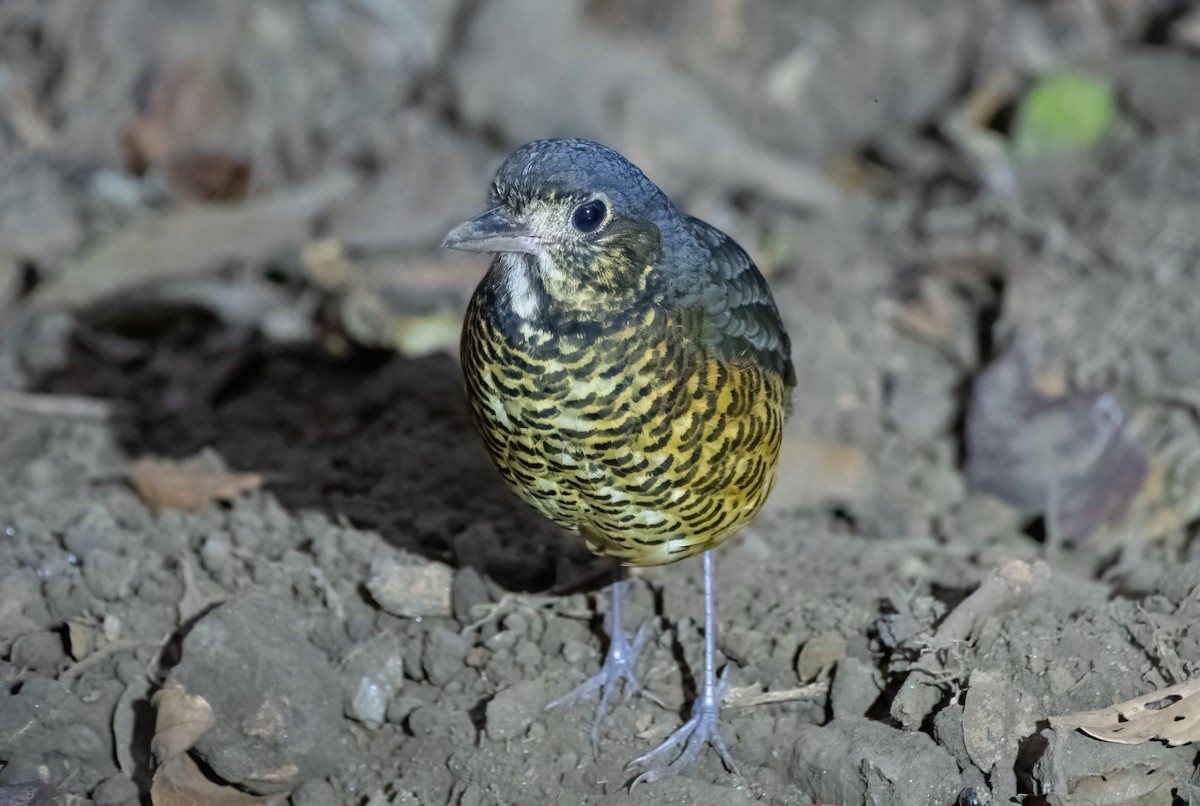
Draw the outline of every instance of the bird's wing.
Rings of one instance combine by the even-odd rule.
[[[791,358],[791,345],[767,282],[745,251],[724,233],[699,219],[689,218],[689,224],[710,252],[705,257],[706,266],[697,266],[695,275],[705,279],[678,299],[680,323],[690,339],[723,359],[731,361],[752,361],[778,373],[789,388],[795,385],[796,377]]]

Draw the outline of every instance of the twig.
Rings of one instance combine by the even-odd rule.
[[[108,644],[98,649],[60,674],[58,679],[60,683],[67,687],[77,678],[90,668],[105,659],[118,653],[154,644],[155,642],[131,639],[122,639]]]
[[[830,684],[828,680],[819,680],[804,686],[774,691],[758,691],[756,686],[730,689],[724,700],[724,705],[731,708],[745,708],[768,704],[773,704],[792,701],[814,699],[827,695],[830,689]]]
[[[116,408],[114,403],[98,398],[70,395],[54,395],[0,390],[0,409],[33,414],[50,417],[94,421],[105,421],[111,418]]]

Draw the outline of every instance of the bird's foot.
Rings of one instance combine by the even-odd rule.
[[[738,775],[737,768],[719,731],[719,707],[727,689],[728,665],[714,685],[707,685],[693,705],[690,719],[656,748],[630,762],[628,767],[645,766],[668,753],[680,748],[678,756],[667,764],[650,768],[636,777],[630,785],[631,791],[637,784],[653,782],[666,775],[674,775],[692,763],[707,745],[712,746],[730,773]]]
[[[550,703],[547,709],[573,704],[599,690],[600,697],[590,734],[593,747],[598,746],[601,724],[607,713],[610,698],[620,685],[624,684],[627,694],[639,695],[661,706],[663,701],[642,686],[636,676],[635,669],[637,659],[648,635],[648,622],[639,628],[632,642],[628,641],[624,631],[619,629],[613,635],[606,658],[599,672],[571,691]]]

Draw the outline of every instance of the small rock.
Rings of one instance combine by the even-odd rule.
[[[396,616],[408,618],[435,617],[449,617],[452,612],[451,592],[453,581],[453,573],[451,567],[438,563],[430,563],[419,565],[403,565],[390,558],[372,562],[372,575],[367,584],[367,588],[375,602],[385,611]]]
[[[939,745],[949,752],[962,769],[972,768],[976,769],[967,750],[965,741],[963,724],[964,708],[960,703],[951,703],[938,711],[934,716],[933,726],[935,739]]]
[[[1027,686],[1015,685],[1011,673],[990,669],[978,669],[971,673],[964,704],[963,723],[964,743],[969,756],[976,766],[985,771],[1013,756],[1025,737],[1036,733],[1036,723],[1041,717],[1039,696]]]
[[[403,724],[406,719],[417,709],[421,707],[424,703],[420,698],[406,695],[402,695],[395,698],[388,706],[386,713],[387,722],[394,724]]]
[[[139,791],[137,785],[125,775],[115,775],[102,782],[92,793],[92,798],[97,806],[130,806],[139,803]]]
[[[436,686],[443,687],[460,676],[466,670],[465,659],[469,644],[462,635],[444,628],[436,628],[427,636],[422,662],[422,666],[428,680]]]
[[[385,721],[389,704],[402,687],[404,679],[403,642],[399,636],[384,634],[365,641],[351,650],[342,673],[345,714],[371,728],[377,728]]]
[[[834,719],[864,716],[883,691],[883,681],[881,675],[877,669],[852,656],[846,656],[838,662],[831,686],[830,701]]]
[[[414,736],[422,738],[442,738],[463,741],[469,738],[473,745],[477,737],[477,731],[468,712],[448,706],[443,703],[438,705],[423,705],[415,709],[408,717],[408,726]]]
[[[1118,62],[1118,81],[1124,91],[1124,97],[1130,108],[1143,120],[1159,131],[1181,124],[1194,114],[1195,102],[1200,99],[1196,92],[1200,76],[1200,68],[1192,55],[1178,50],[1160,47],[1149,47],[1126,52]]]
[[[200,553],[201,561],[205,569],[214,575],[221,574],[228,565],[232,556],[232,547],[224,535],[208,535],[201,548]]]
[[[9,571],[0,576],[0,603],[0,611],[5,615],[0,620],[0,654],[5,654],[11,641],[24,633],[39,629],[48,625],[51,619],[42,596],[42,585],[35,571],[24,568]]]
[[[528,639],[522,639],[516,646],[514,650],[514,657],[517,663],[527,672],[532,673],[542,662],[543,656],[537,644]]]
[[[77,521],[67,528],[63,536],[64,545],[70,551],[79,556],[83,556],[96,549],[114,553],[119,550],[122,540],[120,530],[108,509],[97,502],[89,507]]]
[[[573,642],[585,646],[591,635],[587,625],[572,619],[562,618],[554,618],[549,621],[539,642],[539,646],[544,654],[548,656],[554,656],[562,652],[566,643]]]
[[[322,779],[315,779],[303,783],[291,796],[291,805],[296,806],[325,806],[337,802],[337,791],[329,781]]]
[[[761,632],[743,627],[733,627],[720,633],[720,647],[726,657],[744,667],[769,654],[770,646],[770,638]]]
[[[124,558],[103,549],[96,549],[86,554],[83,564],[83,577],[90,591],[101,599],[108,601],[116,601],[128,598],[132,592],[132,584],[138,573],[138,562],[133,558]]]
[[[563,658],[572,666],[577,666],[586,660],[593,652],[592,648],[586,644],[575,640],[568,640],[563,644],[562,651]]]
[[[494,741],[518,738],[523,735],[534,721],[544,710],[550,699],[546,687],[538,680],[524,680],[500,691],[488,704],[486,710],[486,727],[488,738]]]
[[[818,803],[952,804],[961,788],[958,766],[948,754],[923,733],[902,731],[877,721],[855,718],[834,720],[824,727],[799,725],[799,737],[793,749],[790,776],[803,793]]]
[[[809,639],[802,648],[798,656],[796,668],[798,677],[803,684],[813,681],[824,671],[845,657],[846,649],[846,640],[837,632],[826,632]]]
[[[200,619],[184,639],[180,661],[171,674],[190,693],[204,697],[213,709],[216,724],[196,742],[195,750],[220,778],[259,794],[282,793],[309,779],[327,776],[334,771],[342,712],[338,677],[324,654],[313,646],[301,628],[294,605],[277,597],[253,595],[226,602]]]
[[[13,665],[19,668],[26,668],[45,673],[52,673],[66,658],[62,639],[57,633],[45,631],[37,631],[25,634],[16,640],[12,646],[10,659]]]
[[[458,569],[454,575],[451,597],[453,616],[464,626],[468,624],[473,620],[471,614],[473,608],[477,605],[486,604],[492,600],[486,583],[482,576],[473,568],[468,566]]]

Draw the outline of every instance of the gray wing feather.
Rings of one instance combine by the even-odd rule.
[[[685,326],[691,338],[729,360],[752,360],[779,373],[788,386],[795,386],[796,379],[791,357],[791,345],[767,282],[745,251],[724,233],[697,219],[689,218],[688,222],[699,240],[708,248],[707,265],[694,267],[696,276],[703,279],[679,300]]]

